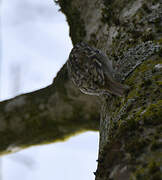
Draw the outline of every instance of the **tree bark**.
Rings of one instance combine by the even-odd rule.
[[[96,180],[106,180],[113,179],[117,180],[138,179],[146,179],[157,180],[162,178],[162,151],[162,91],[161,93],[162,82],[162,5],[161,0],[136,0],[132,1],[124,0],[81,0],[58,0],[61,10],[66,16],[70,29],[70,34],[73,44],[75,44],[80,41],[84,41],[93,46],[104,51],[113,62],[116,70],[115,78],[130,87],[130,90],[125,97],[120,98],[113,96],[107,97],[102,97],[103,101],[101,108],[97,107],[97,101],[95,97],[83,95],[73,86],[67,77],[67,71],[65,66],[58,74],[57,77],[52,85],[42,90],[17,97],[11,100],[0,103],[1,112],[0,116],[1,126],[0,134],[1,132],[0,148],[1,152],[8,152],[18,148],[40,143],[50,142],[63,139],[68,136],[74,133],[85,130],[94,130],[98,129],[98,112],[101,109],[99,154],[97,171],[95,172]]]
[[[105,97],[102,106],[100,128],[100,139],[98,165],[97,171],[95,172],[96,180],[106,180],[113,179],[117,180],[138,179],[144,179],[158,180],[162,179],[162,90],[162,15],[162,4],[161,0],[136,0],[132,1],[124,0],[81,0],[58,0],[57,3],[61,6],[61,11],[65,14],[70,27],[70,34],[73,44],[75,44],[80,41],[84,41],[91,45],[104,51],[114,63],[114,67],[117,72],[115,76],[117,80],[126,84],[131,88],[126,96],[122,98],[114,97],[116,96]]]

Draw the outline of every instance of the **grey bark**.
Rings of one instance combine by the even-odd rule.
[[[162,179],[162,156],[161,152],[162,148],[162,110],[161,112],[162,104],[161,82],[162,80],[162,51],[161,47],[162,41],[162,4],[161,0],[137,0],[133,1],[123,0],[100,0],[69,0],[58,0],[57,2],[60,6],[62,12],[66,15],[70,28],[70,35],[74,45],[80,41],[84,41],[93,46],[105,52],[114,63],[114,68],[117,70],[115,75],[116,79],[128,85],[131,89],[126,96],[122,98],[112,96],[103,98],[104,100],[102,106],[100,126],[100,139],[98,165],[97,171],[95,172],[96,180],[106,180],[113,179],[117,180],[138,179]]]
[[[102,98],[102,108],[96,106],[91,99],[96,97],[82,95],[67,78],[65,83],[63,78],[67,77],[67,71],[65,66],[61,72],[62,76],[58,74],[54,86],[50,86],[46,89],[16,98],[16,107],[14,100],[3,102],[1,105],[4,113],[7,104],[8,113],[5,116],[6,121],[2,121],[4,127],[11,127],[15,130],[10,136],[10,130],[6,129],[6,134],[1,133],[2,137],[9,137],[9,143],[4,144],[1,151],[5,152],[7,147],[11,145],[18,147],[27,146],[38,143],[51,142],[53,138],[60,139],[64,138],[64,132],[71,134],[84,129],[97,129],[97,120],[95,110],[102,109],[101,113],[100,130],[100,139],[98,165],[97,171],[95,172],[96,180],[106,180],[113,179],[117,180],[138,179],[152,179],[160,180],[162,177],[162,162],[161,158],[162,140],[162,113],[161,109],[162,105],[162,94],[161,89],[162,83],[162,51],[161,47],[162,41],[162,5],[161,0],[137,0],[133,1],[123,0],[101,0],[58,0],[57,2],[60,6],[62,11],[66,16],[70,29],[70,34],[73,44],[75,44],[80,41],[84,41],[93,46],[105,52],[114,63],[114,67],[117,71],[115,78],[130,87],[130,90],[126,96],[122,98],[111,96]],[[21,118],[25,120],[26,128],[20,133],[21,128],[15,127],[13,122],[21,122]],[[26,113],[29,106],[32,109],[31,114],[24,113],[22,107],[26,104],[30,105],[25,109]],[[78,102],[82,102],[82,112],[80,116],[77,106]],[[53,107],[64,107],[64,110],[58,114]],[[73,107],[76,113],[72,113],[74,119],[69,116],[69,113]],[[60,116],[63,114],[68,116],[62,123]],[[19,109],[20,117],[15,119],[17,120],[12,121]],[[65,102],[65,106],[56,103],[61,101]],[[55,135],[48,134],[49,129],[51,133],[56,131]],[[20,135],[27,137],[21,141]],[[30,124],[34,119],[35,125]],[[86,111],[93,108],[95,111]],[[10,122],[7,126],[5,122]],[[69,128],[72,133],[68,133]],[[65,87],[66,91],[62,92]],[[24,119],[29,116],[28,120]],[[68,127],[64,129],[62,126]],[[22,132],[27,132],[27,135]],[[41,114],[38,116],[34,115]]]

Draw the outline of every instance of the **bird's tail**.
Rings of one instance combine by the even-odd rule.
[[[122,84],[118,82],[113,81],[115,80],[109,80],[111,81],[107,82],[107,88],[106,88],[110,93],[121,97],[122,96],[127,93],[129,89],[128,86]]]

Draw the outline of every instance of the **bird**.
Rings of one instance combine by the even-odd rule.
[[[120,97],[124,95],[126,90],[127,90],[127,86],[124,85],[118,82],[113,78],[114,72],[111,61],[109,59],[103,52],[98,49],[91,47],[86,43],[84,42],[80,42],[75,45],[72,49],[69,55],[69,57],[67,61],[67,65],[68,73],[70,78],[76,87],[77,86],[84,94],[100,96],[107,94],[105,95],[113,95],[120,96]]]

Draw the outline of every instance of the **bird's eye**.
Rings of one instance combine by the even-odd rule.
[[[96,48],[96,53],[100,53],[101,52],[97,49]]]

